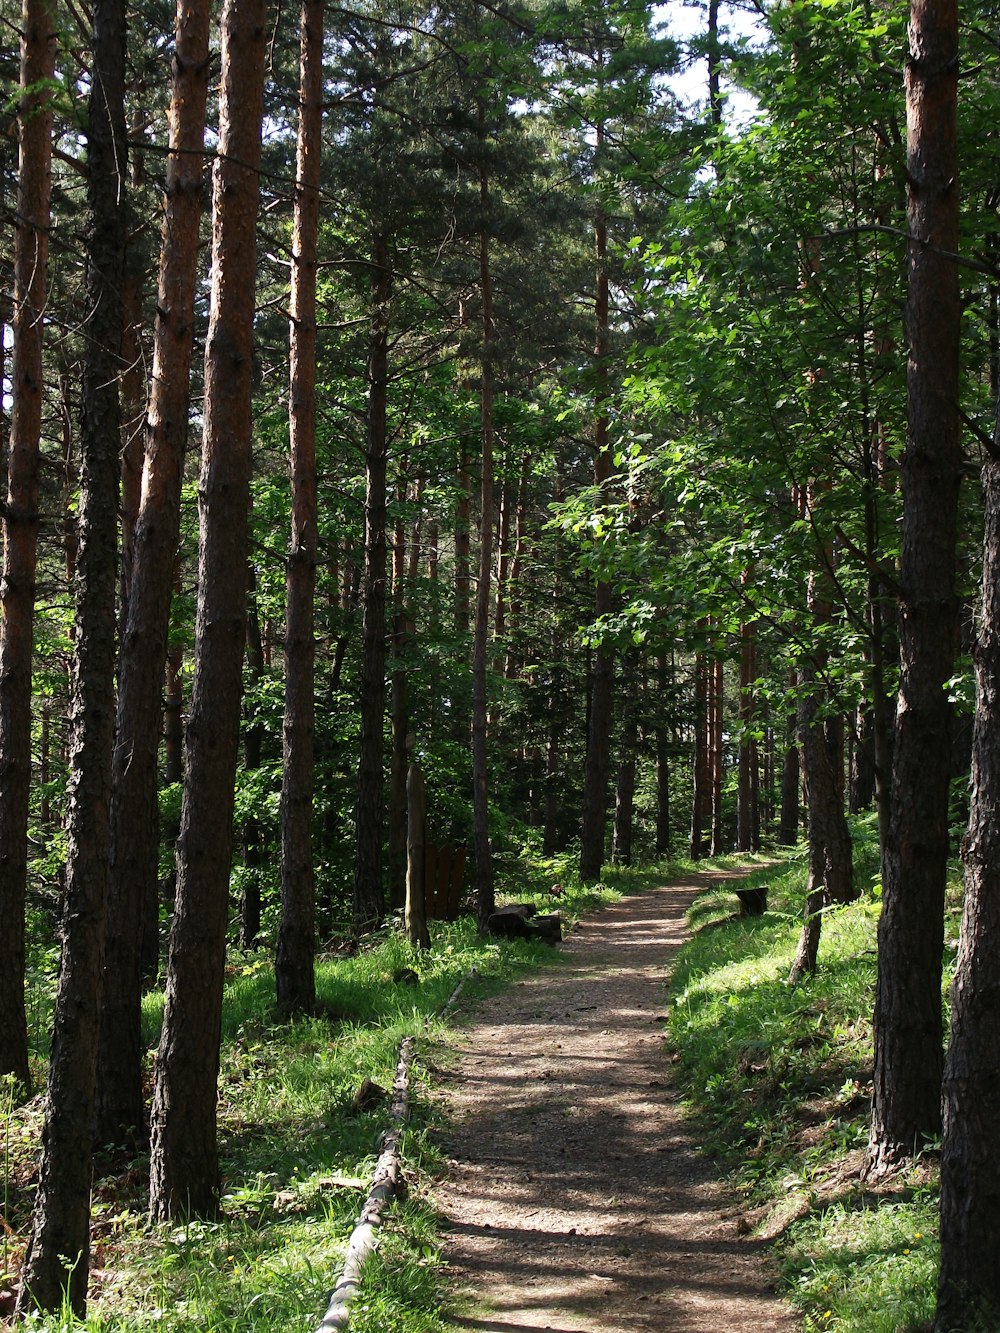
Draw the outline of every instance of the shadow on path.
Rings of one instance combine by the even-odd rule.
[[[541,970],[481,1004],[458,1038],[458,1066],[446,1080],[448,1177],[437,1192],[446,1227],[445,1256],[478,1314],[452,1320],[456,1328],[515,1333],[542,1328],[558,1333],[734,1333],[789,1333],[799,1325],[768,1287],[762,1244],[737,1237],[734,1224],[722,1214],[727,1203],[682,1118],[670,1080],[661,1024],[667,1006],[666,982],[672,956],[686,936],[685,911],[710,878],[693,876],[690,881],[635,895],[583,921],[563,947],[563,964]],[[713,871],[711,883],[728,877]]]

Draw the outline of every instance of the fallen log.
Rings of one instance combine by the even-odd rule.
[[[414,1053],[414,1037],[405,1037],[402,1042],[393,1085],[391,1109],[392,1125],[382,1138],[381,1151],[366,1200],[350,1238],[342,1274],[331,1294],[327,1310],[315,1333],[326,1333],[347,1327],[351,1305],[357,1294],[363,1266],[374,1248],[376,1232],[381,1223],[383,1209],[402,1191],[400,1145],[403,1126],[408,1115],[409,1093],[409,1073]]]
[[[442,1016],[450,1011],[457,1003],[462,991],[467,983],[477,978],[479,974],[477,967],[472,967],[460,980],[443,1006],[440,1011]]]
[[[739,889],[735,891],[740,903],[740,916],[761,916],[766,912],[768,891],[768,885],[761,885],[753,888]]]
[[[494,937],[509,939],[541,939],[550,944],[556,944],[562,937],[559,913],[536,915],[537,909],[530,903],[506,905],[497,909],[487,920],[487,932]]]

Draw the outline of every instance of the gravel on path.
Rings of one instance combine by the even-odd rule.
[[[475,1007],[457,1037],[457,1062],[442,1080],[446,1177],[435,1192],[445,1223],[444,1255],[471,1312],[451,1320],[456,1328],[502,1333],[548,1328],[553,1333],[792,1333],[800,1323],[773,1293],[766,1265],[766,1246],[738,1234],[731,1204],[697,1147],[673,1089],[662,1027],[671,959],[686,936],[685,911],[710,877],[694,875],[686,882],[629,897],[583,921],[561,947],[563,963],[539,970]]]

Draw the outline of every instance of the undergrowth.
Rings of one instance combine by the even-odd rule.
[[[148,1158],[118,1164],[95,1182],[91,1303],[83,1324],[66,1313],[30,1322],[40,1332],[131,1333],[156,1328],[168,1333],[310,1333],[322,1316],[368,1183],[388,1116],[387,1100],[355,1113],[351,1100],[364,1077],[389,1088],[400,1039],[410,1033],[428,1035],[436,1053],[446,1026],[439,1013],[459,981],[475,968],[467,999],[499,985],[524,968],[560,958],[542,945],[479,940],[469,917],[432,927],[433,949],[416,955],[394,925],[352,957],[326,956],[317,963],[318,1014],[285,1026],[274,1021],[273,971],[265,953],[236,956],[227,973],[218,1118],[225,1185],[220,1220],[152,1228],[146,1219]],[[768,911],[760,918],[734,916],[731,887],[701,894],[690,911],[693,935],[674,968],[668,1031],[680,1082],[705,1145],[740,1190],[746,1226],[776,1242],[783,1282],[809,1333],[918,1333],[932,1316],[937,1261],[935,1144],[910,1172],[875,1193],[858,1184],[871,1096],[871,1020],[879,891],[874,827],[863,821],[854,830],[859,901],[825,914],[818,973],[793,990],[785,983],[801,925],[806,869],[802,850],[753,871],[749,883],[768,883]],[[391,1211],[351,1315],[355,1333],[452,1333],[446,1267],[442,1264],[428,1186],[438,1166],[418,1057],[410,1123],[403,1137],[409,1198]],[[685,864],[608,872],[602,884],[585,888],[576,881],[569,859],[524,854],[499,866],[498,895],[559,909],[567,919],[695,868]],[[22,1107],[3,1100],[5,1217],[2,1287],[17,1274],[28,1227],[42,1111],[40,1096]],[[143,1009],[149,1049],[156,1044],[163,996],[151,994]],[[738,862],[725,858],[696,867],[723,869]]]
[[[785,983],[800,933],[807,867],[803,848],[782,865],[756,871],[747,882],[768,884],[768,909],[761,918],[733,916],[731,894],[720,889],[700,896],[690,911],[694,933],[673,970],[668,1036],[677,1054],[678,1077],[709,1153],[723,1166],[742,1195],[745,1225],[776,1243],[782,1278],[808,1333],[919,1333],[933,1317],[937,1266],[937,1144],[930,1144],[913,1167],[876,1191],[860,1187],[860,1170],[869,1127],[873,1054],[871,1022],[876,970],[876,931],[880,905],[877,835],[872,820],[855,823],[855,879],[862,891],[858,901],[824,915],[817,973],[793,989]],[[950,889],[949,942],[958,937],[958,885]]]
[[[389,1122],[388,1096],[369,1109],[354,1111],[351,1101],[365,1077],[387,1090],[391,1086],[400,1040],[408,1033],[440,1038],[445,1026],[439,1014],[460,980],[476,969],[462,996],[471,1000],[526,968],[559,957],[543,944],[481,940],[470,916],[452,924],[432,923],[432,949],[413,952],[395,922],[367,941],[355,957],[328,955],[317,963],[317,1015],[280,1026],[274,1017],[274,980],[270,957],[263,952],[235,956],[227,970],[220,1075],[219,1128],[223,1182],[221,1218],[155,1227],[147,1222],[148,1155],[125,1162],[112,1152],[97,1172],[93,1196],[92,1269],[88,1316],[80,1323],[69,1314],[32,1318],[27,1325],[41,1333],[78,1329],[106,1333],[159,1329],[167,1333],[310,1333],[323,1315],[377,1158],[379,1139]],[[392,1210],[350,1319],[355,1333],[436,1333],[451,1328],[443,1311],[445,1290],[428,1187],[438,1161],[430,1138],[419,1053],[408,1127],[403,1137],[409,1199]],[[0,1278],[0,1324],[20,1267],[30,1222],[42,1116],[41,1095],[18,1107],[10,1095],[0,1102],[5,1223]],[[536,901],[542,910],[558,909],[566,921],[663,877],[651,871],[616,870],[599,885],[580,886],[568,858],[532,858],[502,864],[497,885],[499,898]],[[163,993],[152,993],[143,1003],[144,1038],[153,1053],[162,1016]],[[36,1087],[44,1083],[43,1044],[36,1036]]]

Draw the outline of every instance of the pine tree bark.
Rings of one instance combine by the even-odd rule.
[[[879,927],[879,967],[874,1016],[875,1049],[872,1122],[866,1169],[873,1175],[910,1156],[941,1128],[943,907],[947,864],[950,706],[944,686],[953,669],[960,609],[955,586],[957,511],[962,462],[959,411],[959,349],[961,308],[958,268],[950,256],[959,249],[956,123],[958,63],[958,20],[955,0],[911,0],[908,59],[906,64],[909,257],[907,316],[908,344],[908,430],[902,465],[903,527],[900,566],[900,676],[890,816],[883,867],[883,909]]]
[[[519,479],[515,518],[515,542],[509,569],[508,583],[509,589],[509,605],[508,618],[510,627],[504,665],[505,678],[514,679],[517,673],[517,655],[515,651],[515,636],[520,626],[523,568],[528,545],[527,533],[528,491],[530,476],[530,460],[526,454],[522,462]]]
[[[737,849],[742,852],[758,851],[760,842],[759,807],[758,803],[759,783],[759,770],[756,738],[750,733],[756,721],[756,700],[754,694],[754,682],[756,678],[756,645],[753,625],[744,622],[740,634],[741,653],[740,664],[740,713],[741,731],[738,760],[738,788]]]
[[[162,691],[180,524],[180,499],[188,431],[189,381],[192,360],[211,5],[205,0],[179,0],[175,22],[175,50],[170,115],[170,152],[167,163],[151,385],[146,420],[142,492],[132,545],[128,612],[119,652],[116,743],[113,757],[108,932],[98,1066],[97,1141],[134,1143],[144,1136],[140,1011],[143,923],[158,897],[157,757],[162,710]],[[170,720],[180,722],[179,708]]]
[[[799,753],[797,742],[797,710],[793,707],[787,715],[785,742],[782,765],[778,841],[781,845],[794,846],[798,838],[800,778]],[[793,696],[798,686],[798,677],[794,668],[789,668],[787,682],[789,694]]]
[[[482,306],[481,396],[481,454],[479,578],[476,597],[472,673],[472,749],[473,805],[477,923],[480,934],[485,934],[488,919],[495,909],[494,878],[489,826],[488,690],[487,681],[494,510],[493,443],[494,437],[493,407],[494,391],[494,332],[489,224],[491,204],[488,173],[484,166],[480,172],[480,205],[482,216],[480,239],[480,286]]]
[[[219,1185],[216,1103],[232,838],[234,782],[239,739],[241,670],[245,635],[251,424],[252,352],[266,11],[266,0],[227,0],[223,10],[219,156],[214,167],[212,296],[205,362],[205,410],[200,488],[199,578],[194,679],[187,736],[185,792],[177,851],[177,899],[170,947],[163,1028],[158,1054],[151,1126],[150,1213],[161,1221],[182,1214],[213,1215],[218,1209]]]
[[[824,707],[828,702],[826,675],[828,656],[825,649],[818,646],[802,665],[800,678],[802,689],[799,706],[799,742],[809,819],[809,866],[803,926],[799,946],[787,980],[792,986],[816,970],[822,922],[822,911],[830,905],[848,903],[857,897],[853,875],[852,845],[844,811],[841,730],[839,719],[824,717]],[[815,628],[821,629],[832,621],[832,597],[833,552],[831,543],[822,545],[818,553],[817,567],[809,578],[808,603]],[[811,488],[809,502],[814,512],[819,498],[831,488],[826,479]]]
[[[668,858],[671,851],[671,809],[670,778],[671,774],[670,735],[668,727],[662,716],[658,716],[655,732],[656,776],[656,821],[655,850],[657,858]],[[657,656],[656,679],[661,702],[670,698],[669,690],[671,678],[665,653]]]
[[[262,904],[260,871],[264,858],[261,822],[254,813],[249,813],[243,822],[241,833],[243,867],[245,871],[241,896],[239,944],[241,949],[252,949],[256,944],[261,928]],[[245,660],[247,680],[253,690],[259,686],[265,675],[265,659],[264,638],[260,624],[256,569],[251,559],[248,566],[247,616],[245,642]],[[243,757],[243,771],[249,775],[260,769],[263,755],[265,728],[261,716],[254,714],[250,698],[244,697]]]
[[[125,12],[123,0],[96,0],[92,6],[92,84],[87,131],[88,264],[86,294],[89,317],[82,379],[80,516],[75,588],[75,636],[72,694],[65,913],[37,1191],[19,1304],[22,1314],[34,1307],[56,1312],[66,1298],[76,1315],[84,1315],[88,1283],[90,1203],[95,1092],[110,841],[109,816],[114,718],[120,415],[118,388],[122,326],[121,296],[125,254],[125,212],[122,205],[127,157],[124,114]]]
[[[403,605],[397,602],[393,618],[391,679],[390,683],[391,701],[390,707],[392,748],[389,781],[388,882],[390,904],[394,910],[405,905],[407,856],[406,849],[406,786],[408,778],[409,756],[408,740],[410,731],[409,700],[409,654],[413,639],[414,626]]]
[[[611,646],[602,639],[595,652],[590,703],[582,805],[580,875],[583,882],[599,879],[605,854],[611,727],[613,707],[614,661]],[[594,347],[593,366],[596,385],[594,431],[594,481],[599,504],[607,497],[612,471],[612,456],[609,438],[608,398],[609,318],[608,229],[603,210],[599,206],[595,224],[596,288],[595,303],[596,338]],[[598,621],[613,609],[612,583],[598,576],[595,591],[595,617]],[[597,146],[603,142],[603,125],[596,128]]]
[[[996,453],[984,462],[985,526],[981,621],[976,655],[977,699],[974,729],[971,808],[968,830],[963,846],[966,880],[966,896],[956,972],[952,986],[950,1038],[944,1073],[940,1227],[941,1254],[936,1333],[959,1333],[967,1328],[988,1326],[1000,1308],[1000,1259],[995,1241],[996,1200],[1000,1194],[1000,1162],[996,1150],[996,1128],[1000,1114],[1000,1052],[996,1037],[1000,1019],[1000,835],[996,814],[1000,777],[1000,461]]]
[[[693,732],[691,826],[689,845],[690,860],[696,861],[704,857],[704,831],[706,815],[711,799],[710,795],[712,767],[710,756],[709,733],[709,666],[704,653],[697,653],[694,665]]]
[[[797,952],[788,977],[789,984],[794,985],[816,970],[824,909],[836,903],[848,903],[857,896],[853,876],[851,840],[844,813],[843,801],[837,777],[836,761],[839,749],[836,727],[821,718],[821,667],[808,663],[802,670],[803,695],[799,707],[800,754],[802,759],[809,819],[809,865],[803,927]]]
[[[12,1074],[26,1095],[30,1090],[27,1025],[24,998],[25,970],[25,909],[31,769],[32,658],[37,556],[38,502],[43,386],[42,341],[47,278],[51,185],[51,84],[55,65],[56,33],[48,0],[24,0],[22,16],[17,217],[14,239],[14,292],[12,316],[11,406],[7,495],[3,526],[3,566],[0,578],[0,745],[0,845],[0,1076]]]
[[[300,23],[300,114],[298,134],[290,323],[290,472],[292,492],[292,533],[286,580],[285,686],[281,810],[281,851],[282,910],[275,964],[277,1008],[282,1017],[315,1010],[315,887],[312,843],[315,665],[314,606],[318,549],[316,455],[316,285],[320,171],[322,147],[324,0],[303,0]]]
[[[552,630],[551,657],[551,678],[546,700],[546,735],[543,804],[543,853],[550,856],[561,849],[560,801],[562,757],[562,728],[561,709],[564,683],[563,648],[560,630],[557,623]]]
[[[638,695],[639,673],[635,652],[627,660],[623,674],[625,697],[621,728],[621,744],[613,829],[612,858],[616,864],[628,866],[632,864],[634,830],[634,805],[639,734],[639,700]]]
[[[387,521],[386,492],[387,454],[386,420],[388,373],[389,315],[392,281],[387,244],[384,235],[378,233],[373,242],[368,417],[366,452],[366,495],[364,529],[364,567],[362,579],[363,637],[360,710],[361,716],[356,813],[356,841],[354,871],[354,926],[360,933],[380,925],[385,911],[382,875],[383,776],[384,754]],[[400,592],[404,565],[402,540],[397,541]]]
[[[721,656],[706,662],[707,720],[708,804],[708,822],[711,830],[710,855],[715,856],[723,854],[723,796],[724,774],[723,724],[724,708],[724,668]]]

